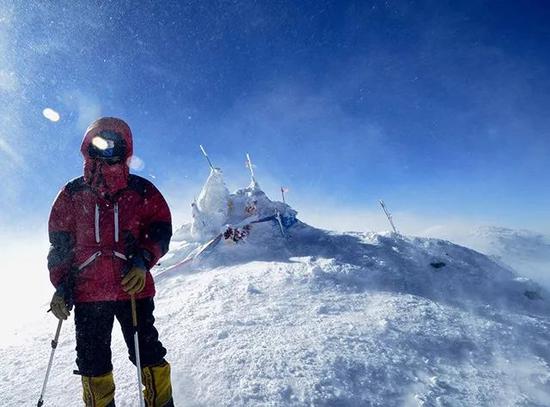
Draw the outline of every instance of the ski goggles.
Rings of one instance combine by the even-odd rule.
[[[93,137],[88,148],[88,153],[91,158],[104,160],[108,163],[113,164],[122,160],[125,155],[126,148],[126,144],[123,138],[119,133],[112,131],[102,131]]]

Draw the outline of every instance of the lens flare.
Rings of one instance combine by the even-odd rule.
[[[92,144],[97,148],[101,150],[105,150],[110,147],[109,146],[108,140],[98,136],[97,136],[92,139]]]
[[[60,116],[59,113],[54,110],[50,108],[45,108],[42,112],[43,116],[47,119],[53,122],[57,122],[60,120]]]
[[[141,171],[145,168],[145,164],[143,160],[139,157],[135,155],[134,155],[128,159],[128,165],[130,169],[137,171]]]

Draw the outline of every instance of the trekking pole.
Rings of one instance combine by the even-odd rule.
[[[51,345],[52,349],[50,355],[49,362],[47,368],[46,374],[43,385],[39,400],[38,399],[37,407],[41,407],[44,403],[43,398],[45,394],[47,384],[53,361],[54,356],[58,343],[61,328],[63,320],[59,319],[54,339],[51,341]]]
[[[138,382],[138,388],[139,406],[144,407],[144,401],[142,393],[143,388],[141,374],[141,365],[139,348],[138,329],[136,302],[135,297],[132,293],[131,298],[131,303],[132,317],[134,332],[134,342],[136,361],[137,372]]]

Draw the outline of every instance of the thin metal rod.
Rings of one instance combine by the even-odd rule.
[[[395,233],[399,233],[393,222],[393,218],[391,214],[386,207],[386,206],[383,200],[379,200],[380,204],[386,215],[389,221],[389,222],[393,229]]]
[[[247,163],[247,165],[249,169],[251,176],[251,178],[254,184],[256,184],[255,176],[253,168],[253,166],[249,153],[246,153]]]
[[[134,330],[134,345],[135,349],[136,363],[138,382],[138,391],[139,403],[140,407],[144,407],[144,401],[142,391],[143,387],[141,375],[141,364],[139,348],[138,329],[137,315],[135,295],[131,295],[131,300],[132,318]]]
[[[37,407],[41,407],[44,403],[43,398],[45,396],[46,388],[50,373],[53,362],[54,355],[58,344],[60,333],[63,321],[64,320],[60,319],[59,320],[54,338],[51,343],[52,350],[51,351],[48,365],[45,378],[43,384]]]
[[[285,237],[285,233],[284,228],[282,221],[281,215],[279,210],[276,210],[276,219],[280,228],[280,231],[283,238]]]
[[[202,145],[199,145],[200,148],[203,154],[207,160],[209,165],[212,170],[216,170],[215,169],[206,151]]]

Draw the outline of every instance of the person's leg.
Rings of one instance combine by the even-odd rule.
[[[105,375],[97,376],[82,376],[83,398],[86,407],[115,407],[115,402],[114,398],[115,388],[112,370]]]
[[[79,303],[75,305],[76,350],[77,354],[76,362],[82,379],[83,393],[83,399],[86,406],[103,407],[114,407],[114,397],[115,387],[112,373],[111,352],[110,346],[111,342],[111,335],[114,318],[114,302],[92,302],[90,303]]]
[[[142,379],[145,386],[144,397],[148,407],[172,407],[173,405],[169,363],[165,360],[166,350],[163,346],[158,337],[158,332],[154,326],[155,319],[153,315],[154,306],[154,302],[152,298],[136,300],[136,306],[138,325],[138,334],[140,357],[142,372]],[[121,326],[124,337],[128,348],[130,361],[135,365],[134,330],[132,322],[131,301],[121,301],[117,303],[116,316]]]
[[[172,395],[171,376],[171,368],[169,363],[164,359],[160,364],[154,365],[149,365],[142,367],[142,379],[145,386],[144,395],[145,400],[148,407],[174,407]]]

